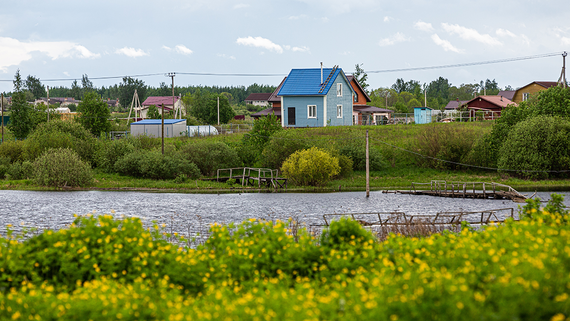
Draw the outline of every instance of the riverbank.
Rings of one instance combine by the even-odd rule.
[[[570,180],[559,179],[539,180],[526,180],[510,177],[494,172],[484,172],[441,170],[409,167],[405,168],[388,169],[383,171],[375,171],[370,173],[370,187],[371,191],[386,190],[409,189],[412,183],[427,183],[433,180],[445,180],[449,182],[493,182],[508,185],[519,191],[565,191],[570,190]],[[251,187],[243,187],[238,184],[231,185],[214,181],[188,180],[184,182],[176,182],[172,180],[164,180],[142,179],[115,174],[96,173],[94,184],[88,187],[80,188],[58,188],[48,187],[37,185],[32,179],[20,180],[6,180],[0,181],[0,190],[58,191],[79,191],[83,190],[161,192],[196,193],[234,193],[268,191],[273,191],[272,189]],[[324,192],[347,191],[365,191],[366,181],[365,171],[356,171],[348,178],[333,180],[324,187],[320,188],[289,185],[287,189],[278,191],[282,192]]]

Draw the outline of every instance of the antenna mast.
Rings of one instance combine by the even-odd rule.
[[[131,113],[134,108],[134,120],[138,122],[138,118],[139,117],[142,118],[142,107],[138,96],[137,89],[135,89],[135,90],[131,104],[128,117],[127,120],[127,124],[128,126],[131,117]],[[137,112],[138,110],[138,116],[137,118]]]
[[[567,53],[565,50],[562,54],[563,60],[563,65],[560,77],[558,81],[558,85],[562,85],[564,89],[565,88],[568,86],[566,81],[565,70],[565,59],[567,55]]]

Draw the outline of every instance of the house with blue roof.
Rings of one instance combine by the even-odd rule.
[[[292,69],[277,95],[281,97],[281,121],[283,127],[316,127],[333,126],[352,125],[353,101],[354,91],[342,69],[337,66],[330,68]]]

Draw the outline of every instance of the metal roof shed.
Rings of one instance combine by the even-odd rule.
[[[132,123],[131,124],[131,135],[133,136],[146,135],[150,137],[162,137],[161,134],[162,133],[161,129],[162,121],[159,119],[148,119]],[[186,126],[186,119],[164,119],[164,137],[178,137],[184,135],[187,129]]]
[[[415,123],[418,124],[427,124],[432,122],[432,109],[428,107],[415,107],[414,109],[414,113]]]

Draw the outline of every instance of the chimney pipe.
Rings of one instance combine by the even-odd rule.
[[[323,83],[323,64],[321,61],[320,65],[321,63],[321,86]]]

